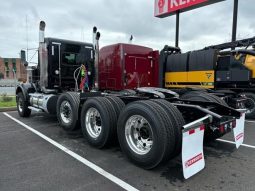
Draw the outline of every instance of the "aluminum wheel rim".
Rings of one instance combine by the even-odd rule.
[[[18,101],[18,109],[21,113],[23,110],[23,102],[21,98],[19,96]]]
[[[72,108],[69,102],[65,100],[65,101],[62,102],[60,106],[60,115],[63,122],[67,124],[71,123],[72,119],[72,117],[73,113]]]
[[[131,116],[127,121],[125,125],[125,137],[129,147],[130,147],[132,151],[136,153],[136,154],[143,155],[147,154],[151,149],[153,145],[153,134],[151,126],[147,120],[143,117],[139,115],[133,115],[135,116]]]
[[[249,114],[253,112],[255,108],[255,102],[250,98],[248,98],[244,105],[245,105],[246,110],[247,109],[246,113]]]
[[[102,131],[102,123],[101,116],[98,110],[94,108],[89,108],[86,113],[85,119],[86,129],[90,137],[91,137],[95,139],[99,137]]]

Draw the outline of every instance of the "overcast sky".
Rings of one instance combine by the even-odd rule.
[[[120,42],[128,42],[129,36],[134,34],[134,43],[136,44],[148,46],[154,49],[161,49],[165,44],[174,45],[175,35],[175,16],[160,19],[154,17],[154,0],[61,0],[57,1],[47,0],[40,1],[34,0],[10,0],[6,1],[1,1],[0,22],[0,57],[19,57],[19,51],[27,46],[26,34],[28,34],[28,44],[29,48],[36,48],[38,45],[38,27],[40,20],[46,21],[46,36],[81,41],[91,42],[92,27],[97,26],[101,33],[100,47]],[[185,51],[197,49],[210,45],[225,42],[231,40],[232,20],[233,0],[226,0],[226,1],[191,11],[181,14],[180,35],[180,47]],[[255,36],[255,21],[254,0],[239,0],[238,30],[237,33],[239,39],[249,37]],[[28,21],[26,26],[26,16]],[[34,53],[31,51],[30,56]]]

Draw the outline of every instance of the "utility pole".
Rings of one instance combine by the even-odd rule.
[[[27,48],[26,46],[27,56],[27,60],[28,58],[28,19],[26,14],[26,42]]]
[[[27,46],[26,51],[26,57],[28,61],[28,49],[29,51],[28,44],[28,18],[26,14],[26,42]],[[28,70],[28,66],[26,66],[27,76],[27,83],[29,83],[29,72],[31,71]]]
[[[233,15],[233,19],[232,34],[232,42],[236,41],[237,26],[237,22],[238,10],[238,0],[234,0],[234,6]]]
[[[175,43],[175,47],[179,47],[179,32],[180,18],[180,12],[179,9],[176,13],[176,32]]]

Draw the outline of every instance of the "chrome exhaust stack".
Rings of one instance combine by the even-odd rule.
[[[97,28],[95,26],[93,29],[93,43],[95,54],[95,82],[94,86],[95,84],[95,89],[98,89],[99,87],[98,82],[99,84],[99,76],[98,72],[99,60],[99,44],[100,34],[101,33],[97,32]]]
[[[40,73],[40,82],[41,90],[45,90],[47,88],[48,84],[48,53],[47,46],[45,42],[45,29],[46,25],[44,21],[42,21],[40,22],[39,31],[39,55]]]
[[[95,25],[93,28],[92,39],[93,45],[93,49],[95,49],[96,38],[97,28]]]
[[[131,35],[129,39],[129,44],[132,44],[133,39],[133,35]]]

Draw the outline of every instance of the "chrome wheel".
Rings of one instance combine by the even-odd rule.
[[[62,102],[60,106],[60,113],[61,119],[64,123],[68,124],[71,123],[72,119],[73,112],[71,106],[69,102],[65,100],[65,101]]]
[[[19,112],[23,112],[23,101],[19,96],[17,103]]]
[[[131,116],[127,121],[125,125],[125,137],[129,147],[130,147],[132,151],[140,155],[144,155],[148,153],[151,149],[153,145],[153,134],[151,126],[147,120],[143,117],[139,115],[133,115],[135,116]]]
[[[101,118],[100,114],[98,110],[94,108],[89,108],[86,113],[85,117],[85,121],[86,129],[88,133],[91,137],[95,139],[99,137],[101,133],[102,129]]]

